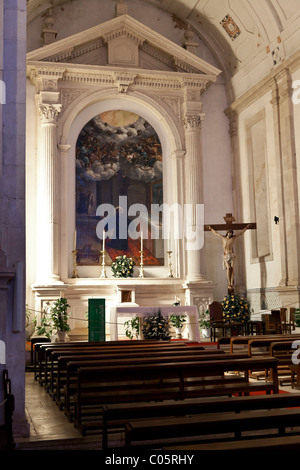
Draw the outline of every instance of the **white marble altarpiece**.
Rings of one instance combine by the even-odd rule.
[[[195,208],[203,204],[203,189],[201,124],[205,116],[202,110],[202,95],[221,72],[189,51],[188,41],[183,49],[125,14],[90,29],[45,46],[27,54],[27,68],[29,105],[29,135],[27,147],[27,161],[34,170],[36,185],[29,185],[27,195],[31,232],[27,242],[30,260],[27,276],[30,285],[26,288],[35,299],[35,310],[41,311],[45,302],[61,296],[67,297],[72,309],[71,334],[81,337],[86,329],[87,299],[91,297],[106,298],[107,312],[118,304],[120,293],[129,292],[133,302],[141,306],[169,306],[177,299],[184,305],[202,305],[212,301],[213,284],[205,277],[203,261],[204,247],[187,250],[186,241],[177,236],[178,227],[171,225],[169,238],[160,247],[159,263],[152,265],[143,264],[143,277],[139,276],[139,265],[135,266],[133,279],[117,279],[112,277],[110,267],[111,259],[105,250],[105,275],[101,277],[102,259],[97,257],[88,264],[79,260],[74,277],[74,257],[72,252],[81,249],[76,238],[77,228],[77,189],[78,138],[86,125],[96,117],[114,112],[130,113],[142,118],[155,132],[160,146],[162,179],[163,202],[170,206],[175,204],[182,208],[187,204]],[[111,184],[105,180],[97,186],[97,194],[92,191],[91,202],[95,205],[95,196],[101,194],[104,201]],[[194,209],[188,223],[192,230],[203,231]],[[99,252],[103,242],[99,239]]]

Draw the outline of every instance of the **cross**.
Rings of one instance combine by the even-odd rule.
[[[227,224],[221,224],[209,225],[215,230],[222,230],[226,231],[233,230],[242,230],[249,224],[243,223],[236,223],[235,225],[235,219],[232,213],[227,213],[225,217],[223,217],[226,223]],[[249,229],[256,229],[256,223],[251,223]],[[209,230],[207,225],[205,225],[203,230],[207,231]]]
[[[204,229],[205,231],[211,230],[214,234],[218,236],[222,239],[223,247],[223,268],[227,270],[228,290],[228,294],[234,294],[234,261],[235,257],[233,247],[234,242],[236,238],[241,236],[248,229],[256,229],[256,223],[251,224],[239,223],[235,224],[235,219],[231,213],[227,213],[224,219],[227,224],[219,224],[211,226],[205,226]],[[227,231],[225,236],[221,235],[218,231]],[[234,235],[234,230],[241,230],[237,235]]]

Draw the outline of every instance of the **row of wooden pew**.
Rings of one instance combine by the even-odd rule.
[[[248,351],[228,352],[224,349],[185,342],[137,341],[118,341],[98,343],[81,342],[69,343],[36,343],[34,354],[34,376],[53,398],[59,407],[74,424],[83,435],[91,432],[102,433],[102,444],[104,449],[109,446],[108,437],[121,430],[125,434],[125,446],[167,445],[173,443],[198,440],[211,433],[215,435],[224,430],[232,435],[229,439],[239,440],[242,428],[248,431],[254,426],[274,426],[282,433],[282,420],[287,419],[288,424],[294,422],[298,413],[292,414],[288,408],[298,406],[300,402],[298,394],[279,394],[278,377],[278,359],[270,355],[249,356]],[[249,380],[250,372],[270,370],[268,380],[258,382]],[[269,425],[265,424],[264,414],[267,408],[271,408],[267,415]],[[249,396],[252,391],[265,395]],[[164,423],[158,433],[159,422]],[[231,424],[226,428],[226,420]]]

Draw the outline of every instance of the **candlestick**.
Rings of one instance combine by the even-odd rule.
[[[168,277],[173,278],[172,267],[172,262],[171,257],[172,251],[167,251],[169,259],[169,264],[168,262],[169,266]]]
[[[77,237],[77,231],[75,230],[74,234],[73,247],[73,251],[76,251]]]
[[[77,250],[73,250],[72,252],[73,256],[73,269],[72,278],[78,278],[79,276],[77,268],[77,252],[78,252]]]
[[[105,250],[101,251],[102,257],[102,269],[101,276],[99,277],[104,278],[106,278],[107,277],[105,267],[105,251],[103,251]]]
[[[140,270],[139,277],[142,278],[144,277],[143,264],[143,251],[140,251],[140,260],[141,258],[140,265]]]

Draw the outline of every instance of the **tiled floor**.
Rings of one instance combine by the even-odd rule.
[[[16,445],[17,449],[32,448],[71,448],[100,449],[101,440],[100,436],[83,438],[79,432],[58,407],[51,397],[46,391],[38,382],[34,380],[34,374],[31,372],[26,372],[25,376],[26,386],[26,395],[25,400],[26,414],[30,427],[30,435],[28,438],[16,439]]]

